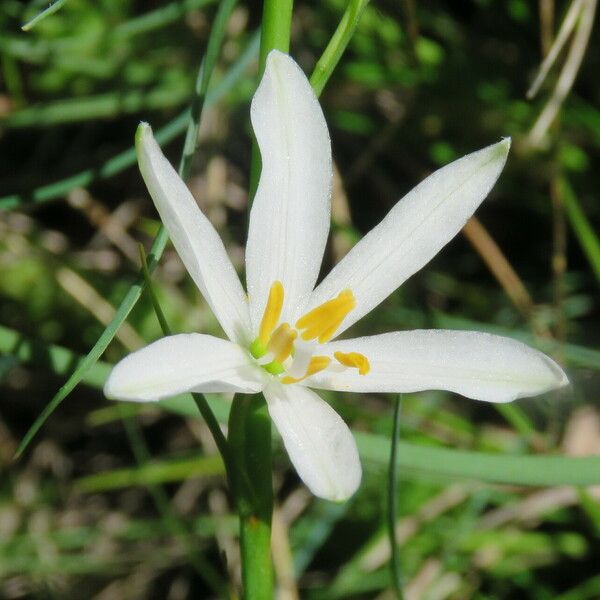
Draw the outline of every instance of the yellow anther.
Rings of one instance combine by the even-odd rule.
[[[353,293],[349,288],[339,293],[337,297],[322,304],[310,311],[299,319],[296,324],[297,329],[305,330],[301,333],[302,340],[310,340],[318,338],[319,343],[325,343],[331,339],[344,319],[356,306],[356,302]]]
[[[268,343],[272,333],[278,322],[281,314],[284,298],[284,290],[281,281],[275,281],[271,286],[267,302],[260,326],[259,333],[259,340],[265,347]]]
[[[288,323],[283,323],[273,333],[268,344],[268,351],[273,353],[275,361],[281,363],[287,359],[292,352],[294,346],[294,342],[298,335],[296,330],[292,329]]]
[[[357,368],[360,375],[366,375],[370,370],[370,364],[368,358],[362,354],[356,352],[344,353],[339,351],[334,353],[334,356],[337,361],[343,365],[348,367]]]
[[[304,375],[298,378],[296,378],[289,376],[284,377],[281,379],[281,383],[286,384],[297,383],[327,368],[332,360],[326,356],[315,356],[311,358],[311,359],[307,369]]]

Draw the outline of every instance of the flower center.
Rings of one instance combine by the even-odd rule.
[[[308,363],[302,375],[297,376],[298,368],[294,369],[295,344],[299,330],[301,339],[305,341],[317,340],[318,344],[324,344],[331,339],[345,318],[357,305],[351,289],[344,289],[334,298],[314,308],[297,320],[294,329],[287,323],[278,324],[281,316],[284,299],[284,289],[281,281],[275,281],[271,287],[257,336],[251,344],[249,349],[251,354],[266,371],[275,376],[285,375],[280,378],[281,383],[286,384],[297,383],[329,367],[332,362],[332,357],[314,354],[309,360],[305,352],[304,356]],[[356,368],[360,375],[366,375],[370,370],[368,357],[356,352],[335,352],[334,357],[339,367]],[[292,375],[287,372],[297,372]]]

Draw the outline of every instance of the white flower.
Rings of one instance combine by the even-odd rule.
[[[383,221],[361,240],[315,289],[329,230],[332,168],[330,141],[322,110],[304,74],[290,57],[274,50],[268,57],[265,73],[252,102],[251,118],[262,156],[262,172],[251,215],[246,252],[247,296],[218,235],[197,206],[190,192],[161,152],[147,124],[140,124],[136,140],[140,170],[163,222],[181,259],[220,323],[229,340],[196,333],[168,336],[124,358],[113,370],[104,389],[109,398],[137,401],[154,401],[184,392],[264,393],[272,419],[301,478],[316,496],[339,501],[352,495],[361,481],[361,467],[352,433],[335,411],[310,388],[364,392],[409,392],[443,388],[479,400],[506,402],[568,384],[561,368],[543,354],[511,339],[475,332],[431,330],[406,331],[338,341],[331,341],[381,302],[456,235],[493,186],[507,159],[509,139],[464,157],[432,174],[396,204]]]

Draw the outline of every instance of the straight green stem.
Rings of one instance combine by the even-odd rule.
[[[264,397],[260,395],[251,398],[239,396],[234,399],[230,415],[229,428],[229,443],[232,454],[232,482],[237,502],[240,521],[240,546],[244,594],[245,600],[270,600],[273,596],[273,578],[271,556],[271,523],[273,503],[271,474],[272,469],[271,424]],[[273,48],[287,53],[289,49],[293,0],[264,0],[259,59],[259,77],[264,72],[267,56]],[[253,141],[249,196],[251,202],[256,191],[261,169],[261,158],[256,140]]]
[[[291,22],[292,16],[293,0],[265,0],[263,4],[263,12],[261,30],[261,40],[259,58],[259,77],[263,73],[268,55],[271,50],[276,49],[285,53],[289,52]]]
[[[240,549],[242,561],[242,578],[244,590],[244,599],[249,600],[267,600],[273,597],[273,577],[270,547],[271,531],[271,520],[273,505],[272,476],[271,422],[264,397],[260,395],[253,396],[239,395],[234,398],[229,419],[229,447],[231,452],[232,468],[231,484],[235,494],[240,522]]]

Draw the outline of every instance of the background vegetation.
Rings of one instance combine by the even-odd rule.
[[[600,475],[569,473],[562,462],[528,464],[520,455],[600,455],[598,286],[600,282],[599,204],[600,130],[600,39],[593,29],[595,1],[470,0],[458,3],[374,0],[364,11],[355,35],[321,98],[331,132],[337,170],[332,235],[326,270],[405,193],[434,168],[510,134],[514,146],[500,182],[466,229],[432,263],[353,329],[356,333],[425,327],[467,328],[497,332],[526,340],[564,363],[574,384],[566,391],[504,407],[487,406],[441,392],[408,395],[403,398],[401,438],[414,445],[400,445],[399,536],[407,599],[415,600],[527,598],[573,600],[600,598],[600,487],[566,487],[558,483],[600,482]],[[0,598],[208,598],[233,592],[239,580],[236,550],[237,523],[225,487],[222,465],[203,421],[186,401],[177,399],[158,407],[112,404],[102,397],[101,386],[112,362],[162,334],[148,295],[143,295],[101,359],[56,410],[17,462],[12,458],[25,433],[108,324],[139,271],[138,241],[148,247],[160,224],[133,161],[133,137],[138,120],[150,120],[174,164],[180,157],[195,80],[217,9],[217,0],[68,0],[25,33],[19,27],[47,7],[47,2],[3,0],[0,6],[0,195]],[[353,500],[340,506],[311,498],[281,452],[276,453],[274,559],[280,598],[391,598],[385,490],[392,417],[391,397],[332,394],[328,398],[356,432],[365,469],[364,483]],[[247,109],[255,86],[260,2],[237,4],[228,20],[203,116],[188,185],[225,240],[235,263],[242,269],[251,140]],[[172,330],[218,333],[218,326],[170,246],[153,276],[155,289]],[[295,4],[291,53],[309,74],[347,8],[342,0]],[[535,98],[525,94],[563,21],[579,16]],[[508,462],[477,463],[446,448],[485,452]],[[219,417],[226,417],[227,401],[209,398]],[[556,120],[544,120],[555,107]]]

